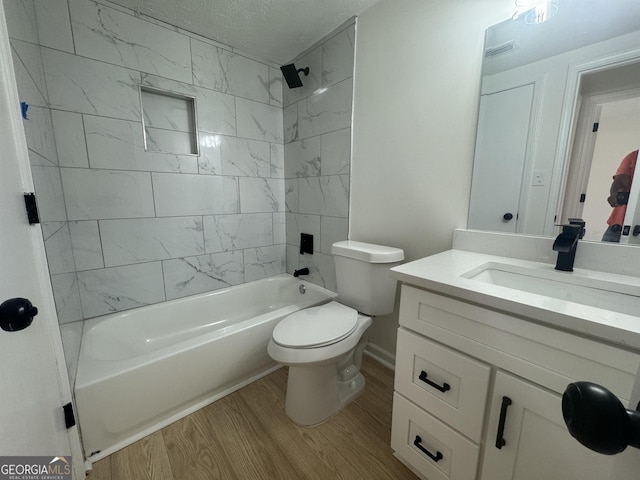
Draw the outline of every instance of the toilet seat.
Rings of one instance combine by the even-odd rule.
[[[289,348],[317,348],[337,343],[352,334],[356,329],[358,322],[358,314],[356,310],[336,302],[326,304],[298,311],[288,316],[279,322],[274,329],[272,339],[278,345]]]

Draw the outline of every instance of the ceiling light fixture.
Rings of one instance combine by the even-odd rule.
[[[547,21],[557,13],[558,7],[553,0],[515,0],[516,11],[513,17],[515,19],[525,14],[524,21],[528,24],[538,24]]]

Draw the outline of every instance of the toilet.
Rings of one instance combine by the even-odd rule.
[[[404,253],[401,249],[348,240],[334,243],[332,247],[336,272],[338,300],[322,305],[298,311],[282,319],[275,327],[268,346],[268,352],[272,359],[289,367],[285,410],[290,419],[297,424],[307,426],[320,424],[339,411],[362,392],[365,382],[360,370],[363,351],[367,342],[365,332],[372,322],[372,317],[392,313],[395,305],[396,280],[390,277],[388,270],[404,261]]]

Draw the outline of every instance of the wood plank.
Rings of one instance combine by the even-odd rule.
[[[354,410],[350,405],[326,423],[325,433],[333,444],[338,445],[343,455],[350,459],[358,459],[353,464],[359,472],[358,478],[366,479],[371,478],[416,479],[415,475],[392,455],[391,445],[374,435]]]
[[[134,478],[138,480],[174,480],[171,468],[162,436],[160,432],[156,432],[117,452],[110,456],[111,462],[112,480]]]
[[[231,461],[238,476],[244,479],[287,479],[296,480],[304,477],[303,473],[296,463],[292,463],[272,439],[269,431],[264,427],[250,407],[243,400],[239,394],[225,397],[197,412],[208,421],[210,435],[220,439],[221,446]]]
[[[229,460],[223,452],[215,438],[210,438],[208,430],[202,427],[203,421],[198,415],[199,411],[188,416],[164,428],[162,432],[175,480],[183,480],[238,479],[233,467]]]
[[[240,393],[247,404],[256,414],[260,421],[271,434],[272,438],[292,461],[296,461],[301,471],[305,474],[304,478],[315,479],[339,479],[350,480],[356,478],[356,472],[335,446],[330,443],[320,428],[301,427],[293,423],[287,416],[284,410],[284,396],[276,384],[268,378],[261,382],[257,382],[242,389]]]
[[[358,416],[360,420],[372,434],[389,444],[391,436],[391,425],[392,415],[388,408],[389,403],[392,399],[386,402],[372,395],[363,395],[358,396],[349,407],[352,412]]]
[[[362,369],[367,382],[365,391],[347,407],[326,422],[316,427],[302,427],[292,423],[284,411],[288,369],[282,368],[230,395],[178,421],[156,433],[94,464],[88,480],[208,480],[212,479],[231,480],[273,480],[368,480],[372,478],[417,479],[414,475],[395,458],[389,445],[393,388],[393,371],[365,356]]]
[[[363,374],[367,377],[370,384],[379,387],[384,391],[388,391],[392,392],[394,388],[394,380],[395,372],[371,357],[367,355],[363,355],[363,360],[361,370]]]
[[[365,357],[362,368],[362,372],[365,377],[365,392],[356,398],[353,403],[354,407],[361,410],[361,421],[365,423],[373,432],[378,437],[390,444],[391,430],[392,411],[391,407],[393,399],[393,371],[382,365],[372,359]]]
[[[111,467],[111,456],[104,458],[99,461],[92,464],[92,469],[87,475],[87,480],[112,480]]]

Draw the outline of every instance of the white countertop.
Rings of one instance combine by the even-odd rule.
[[[509,313],[532,321],[578,334],[636,351],[640,351],[640,309],[637,315],[630,315],[496,285],[464,277],[469,272],[480,269],[486,264],[491,262],[533,269],[545,276],[565,275],[569,278],[591,279],[616,283],[629,290],[637,289],[640,293],[640,278],[577,268],[572,272],[557,272],[551,264],[460,250],[450,250],[445,252],[400,265],[391,269],[391,276],[402,282],[489,308]]]

